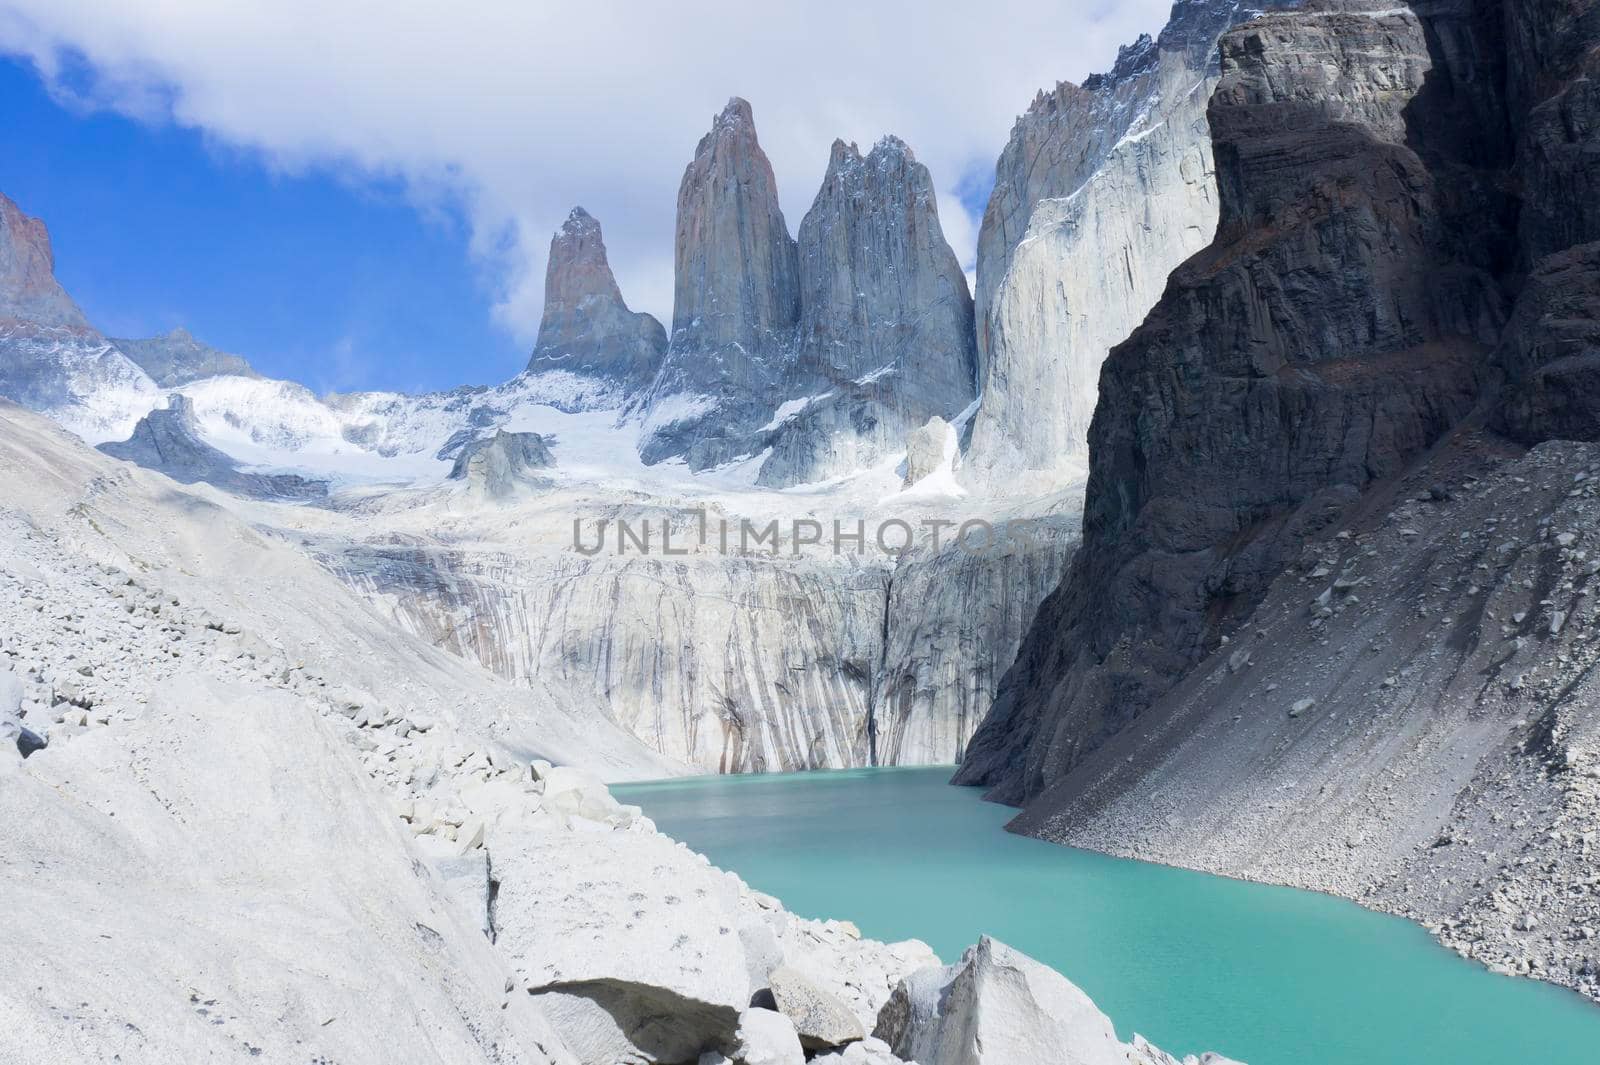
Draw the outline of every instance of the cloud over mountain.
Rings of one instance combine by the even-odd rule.
[[[358,182],[374,176],[403,179],[419,206],[458,204],[472,221],[474,250],[491,267],[502,323],[530,342],[539,322],[543,265],[550,234],[579,202],[602,220],[621,287],[632,305],[670,319],[674,204],[679,178],[709,117],[735,92],[753,101],[790,225],[797,225],[816,192],[835,136],[869,144],[891,131],[911,144],[938,184],[945,233],[969,263],[977,229],[954,190],[983,183],[1015,117],[1038,88],[1109,66],[1119,43],[1162,24],[1170,0],[1073,0],[1062,6],[1003,0],[977,11],[964,4],[816,2],[779,12],[765,5],[714,1],[680,5],[485,2],[455,5],[369,0],[244,0],[223,6],[195,0],[133,6],[100,0],[0,0],[0,50],[29,58],[60,98],[80,107],[113,109],[144,121],[193,127],[225,144],[260,152],[269,165],[292,171],[324,167]]]

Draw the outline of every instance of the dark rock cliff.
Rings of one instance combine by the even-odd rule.
[[[1596,124],[1590,70],[1599,36],[1593,0],[1419,0],[1408,9],[1377,3],[1320,3],[1246,23],[1221,39],[1222,78],[1209,109],[1222,207],[1217,240],[1179,269],[1149,319],[1107,359],[1090,438],[1091,469],[1082,546],[1061,588],[1047,600],[957,778],[1013,803],[1029,800],[1130,724],[1245,618],[1303,543],[1377,483],[1394,477],[1470,418],[1493,419],[1527,443],[1562,434],[1594,435],[1594,280]]]

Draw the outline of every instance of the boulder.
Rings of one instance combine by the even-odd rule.
[[[744,1019],[737,1008],[693,998],[667,988],[619,979],[597,979],[538,989],[533,994],[541,1010],[582,1065],[695,1061],[709,1049],[731,1045],[744,1038]],[[766,1027],[751,1031],[751,1047],[763,1048],[778,1040]],[[770,1055],[749,1059],[750,1065],[790,1065],[789,1059]],[[796,1041],[794,1065],[803,1061]],[[796,1040],[790,1026],[789,1040]]]
[[[951,468],[957,449],[956,433],[953,427],[941,417],[935,416],[922,426],[912,431],[907,437],[906,466],[904,486],[910,487],[931,475]]]
[[[574,767],[561,766],[548,769],[542,776],[544,805],[548,808],[593,821],[602,821],[623,809],[598,777],[588,771]]]
[[[734,1061],[740,1065],[803,1065],[805,1059],[800,1040],[789,1018],[778,1012],[752,1006],[740,1015]]]
[[[811,1059],[812,1065],[901,1065],[903,1059],[896,1057],[882,1040],[870,1036],[865,1039],[832,1052],[818,1055]]]
[[[1057,972],[986,936],[953,966],[920,970],[904,980],[880,1013],[874,1036],[885,1041],[900,1058],[913,1058],[923,1065],[1011,1065],[1021,1062],[1056,1062],[1065,1065],[1126,1065],[1127,1056],[1108,1019],[1081,990]]]
[[[847,1005],[836,996],[818,986],[803,974],[790,967],[781,965],[771,971],[769,983],[776,1009],[792,1022],[805,1049],[812,1051],[837,1047],[863,1038],[866,1034],[863,1026]]]

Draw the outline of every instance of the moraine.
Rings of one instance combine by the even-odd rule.
[[[705,777],[615,788],[620,799],[641,805],[661,828],[805,915],[852,918],[869,937],[923,939],[948,960],[981,934],[990,934],[1064,972],[1114,1018],[1124,1039],[1136,1030],[1175,1054],[1213,1049],[1254,1065],[1415,1065],[1587,1060],[1600,1040],[1600,1012],[1575,994],[1531,981],[1498,976],[1439,947],[1420,926],[1317,893],[1242,882],[1056,846],[1000,830],[1013,811],[981,801],[979,791],[948,786],[949,768],[864,770],[790,775]]]

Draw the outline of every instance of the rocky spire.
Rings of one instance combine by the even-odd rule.
[[[629,311],[608,262],[599,222],[581,207],[576,207],[552,238],[546,275],[544,309],[538,337],[528,368],[532,371],[559,369],[588,373],[636,387],[648,382],[658,369],[667,344],[665,331],[652,315]]]
[[[903,379],[898,395],[919,412],[918,425],[935,413],[955,414],[974,398],[974,347],[972,302],[963,271],[942,233],[931,176],[904,143],[893,136],[883,138],[864,159],[854,145],[835,140],[823,184],[799,231],[801,306],[798,360],[802,368],[849,381],[873,373],[889,373]]]
[[[975,395],[975,345],[972,302],[961,266],[942,234],[931,176],[903,142],[893,136],[882,139],[864,159],[855,145],[835,140],[824,182],[799,232],[799,276],[802,309],[790,395],[823,396],[781,427],[760,477],[763,484],[782,487],[856,470],[905,448],[907,434],[937,416],[952,418],[970,404]]]
[[[750,104],[737,97],[731,99],[700,142],[682,180],[678,197],[675,264],[676,278],[672,347],[676,351],[709,353],[737,343],[753,354],[783,348],[800,314],[796,247],[780,209],[777,188],[771,165],[758,142]]]
[[[646,463],[681,455],[697,470],[750,453],[755,431],[770,419],[789,367],[800,304],[796,247],[781,212],[773,170],[758,142],[749,103],[736,97],[717,115],[686,170],[679,189],[676,238],[674,323],[665,364],[646,400],[640,452]]]
[[[14,319],[38,325],[87,329],[89,324],[80,310],[55,279],[53,272],[53,257],[49,235],[42,220],[25,215],[12,200],[0,193],[0,319]]]

